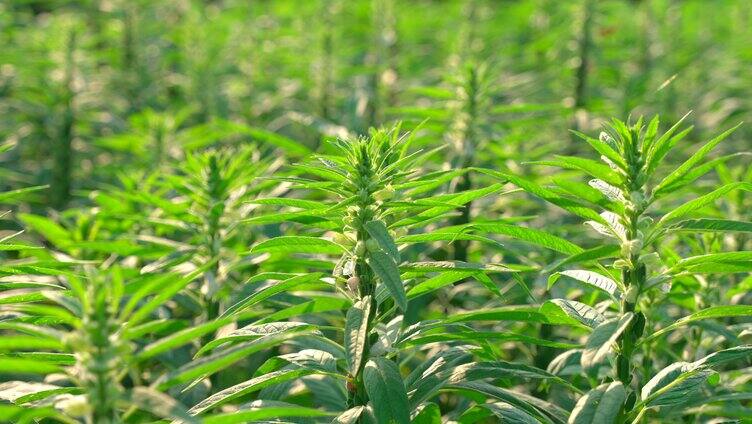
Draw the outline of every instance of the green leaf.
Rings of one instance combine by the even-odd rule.
[[[278,134],[259,128],[242,125],[235,123],[232,124],[236,129],[241,130],[257,140],[266,143],[282,148],[286,153],[292,156],[306,156],[312,151],[306,146],[296,141]]]
[[[40,374],[42,375],[49,374],[61,371],[61,368],[55,364],[31,359],[4,357],[0,357],[0,374]]]
[[[373,405],[378,424],[410,424],[410,413],[407,396],[402,378],[395,363],[385,358],[378,357],[370,359],[366,364],[363,373],[365,389]]]
[[[575,301],[563,299],[552,299],[541,306],[541,312],[549,316],[558,313],[562,313],[568,317],[572,318],[586,326],[592,328],[596,327],[605,321],[604,316],[595,309],[583,303]]]
[[[451,271],[442,273],[421,282],[412,287],[407,293],[408,300],[420,296],[432,292],[447,285],[472,277],[478,273],[471,270],[469,271]]]
[[[177,401],[166,394],[157,391],[150,388],[142,387],[136,387],[129,393],[128,398],[129,402],[140,409],[151,413],[158,417],[174,419],[186,424],[200,424],[201,420],[189,414],[185,407]]]
[[[411,424],[442,424],[441,417],[441,412],[439,406],[433,402],[424,404],[422,408],[416,415],[411,422]]]
[[[752,306],[744,305],[729,305],[727,306],[717,306],[708,308],[692,314],[680,319],[669,325],[639,340],[638,343],[643,343],[652,341],[676,329],[694,322],[708,319],[738,317],[752,317]]]
[[[740,123],[716,137],[703,146],[679,167],[663,179],[654,189],[654,193],[660,193],[662,189],[672,184],[692,171],[705,157],[712,149],[740,126]]]
[[[235,319],[219,319],[205,323],[178,331],[166,337],[151,343],[146,346],[136,355],[136,359],[142,361],[172,349],[192,342],[204,335],[217,330],[220,328],[233,322]]]
[[[519,424],[538,424],[541,422],[523,410],[505,402],[494,402],[477,405],[469,409],[463,413],[459,420],[459,424],[470,424],[475,423],[492,416],[496,418],[500,423]]]
[[[669,185],[662,188],[660,192],[653,193],[655,198],[660,197],[665,194],[675,192],[688,185],[712,170],[717,168],[725,162],[737,157],[752,155],[752,153],[744,152],[739,152],[732,154],[718,157],[704,163],[694,168],[689,172]]]
[[[343,253],[345,249],[341,246],[331,241],[317,237],[299,236],[280,236],[256,244],[250,251],[250,253],[310,253],[333,254],[339,254]]]
[[[348,369],[351,375],[357,375],[362,363],[366,344],[368,337],[368,327],[371,310],[371,306],[372,300],[371,296],[366,296],[354,304],[348,311],[346,317],[344,340],[344,347],[347,354],[347,358]]]
[[[377,241],[382,250],[390,256],[395,263],[400,264],[400,257],[398,249],[394,241],[390,235],[383,221],[371,221],[364,224],[364,227],[370,236]]]
[[[739,221],[724,219],[719,219],[703,218],[701,219],[693,219],[682,221],[674,225],[669,228],[670,231],[686,231],[697,232],[701,231],[716,232],[752,232],[752,222]]]
[[[361,405],[349,409],[343,412],[335,418],[332,422],[332,424],[357,424],[361,416],[365,411],[366,407]]]
[[[513,378],[536,379],[550,380],[568,387],[573,387],[570,383],[544,370],[528,365],[499,360],[494,361],[474,362],[460,365],[451,370],[447,380],[448,384],[453,385],[475,380],[488,379],[504,379]]]
[[[568,424],[598,424],[615,423],[620,412],[627,397],[627,393],[625,388],[621,382],[612,382],[603,384],[590,391],[579,399],[573,410],[569,419]]]
[[[615,185],[621,184],[621,177],[608,166],[594,160],[572,156],[564,156],[556,155],[557,160],[549,160],[530,162],[528,163],[538,165],[554,166],[569,169],[581,170],[594,178],[602,180],[610,184]]]
[[[681,404],[692,398],[689,395],[700,389],[700,385],[715,371],[705,368],[694,368],[691,363],[683,362],[678,362],[670,365],[660,371],[644,385],[641,392],[642,404],[648,407],[675,405]]]
[[[283,206],[288,206],[307,210],[327,208],[328,206],[326,203],[302,199],[283,197],[276,197],[274,198],[259,198],[248,201],[251,204]]]
[[[583,367],[587,369],[592,368],[602,362],[611,350],[613,345],[617,340],[621,334],[625,332],[631,323],[634,317],[633,313],[629,312],[618,318],[613,318],[603,322],[595,328],[589,337],[582,355],[581,363]]]
[[[707,378],[715,373],[713,367],[733,361],[752,356],[752,345],[745,345],[732,348],[713,353],[692,363],[682,362],[673,363],[660,371],[643,386],[641,395],[642,401],[639,406],[649,407],[678,405],[683,404],[692,399],[690,395],[700,389],[701,385]]]
[[[602,156],[605,157],[623,170],[628,169],[620,154],[618,153],[607,144],[598,139],[590,137],[578,131],[570,130],[573,133],[585,141]]]
[[[484,321],[492,322],[501,321],[532,322],[554,325],[577,325],[577,322],[571,318],[547,314],[541,311],[537,307],[531,306],[506,306],[497,308],[487,308],[476,311],[461,313],[455,313],[445,319],[447,323],[463,322]]]
[[[306,314],[311,314],[319,312],[338,311],[345,309],[351,305],[350,301],[341,297],[327,296],[319,296],[309,295],[308,297],[310,300],[285,308],[270,314],[259,320],[260,323],[265,322],[272,322],[286,319]]]
[[[143,305],[139,307],[128,318],[126,313],[127,307],[121,312],[121,317],[127,318],[126,327],[132,327],[144,320],[156,309],[165,304],[166,301],[171,298],[194,280],[201,275],[214,264],[216,260],[212,260],[207,262],[199,268],[181,278],[176,279],[171,284],[169,279],[164,282],[169,283],[151,299]],[[136,303],[132,303],[133,299],[130,299],[128,305],[132,305],[136,308]]]
[[[730,192],[738,189],[748,191],[752,191],[752,183],[740,182],[735,182],[724,185],[713,191],[700,197],[685,203],[663,216],[657,224],[657,228],[663,226],[672,221],[687,215],[711,203]]]
[[[495,273],[518,272],[531,271],[536,269],[533,267],[522,265],[510,264],[509,266],[493,263],[489,263],[483,264],[458,261],[427,261],[423,262],[404,263],[399,267],[404,271],[410,271],[426,273],[429,272],[445,272],[469,270],[486,273]]]
[[[692,363],[693,367],[714,367],[729,362],[738,360],[744,358],[752,357],[752,345],[744,345],[742,346],[738,346],[720,351],[715,352]]]
[[[691,114],[691,110],[681,118],[659,138],[649,145],[646,152],[647,156],[646,172],[648,175],[652,175],[667,153],[674,147],[676,143],[684,138],[692,129],[692,127],[683,130],[675,135],[674,134],[687,117]]]
[[[200,348],[194,357],[198,357],[222,345],[228,343],[247,341],[256,339],[260,337],[269,335],[280,334],[291,331],[316,330],[316,326],[302,322],[276,322],[256,324],[251,324],[241,328],[232,331],[210,341]],[[234,317],[229,320],[219,319],[220,322],[226,321],[231,322],[240,317]]]
[[[165,390],[176,385],[188,382],[196,378],[207,376],[227,367],[240,360],[256,352],[273,347],[290,339],[312,331],[310,330],[301,330],[301,331],[281,333],[264,336],[249,342],[243,343],[220,351],[208,356],[189,362],[181,367],[169,373],[162,378],[157,387],[161,390]]]
[[[613,257],[618,255],[620,251],[620,246],[612,244],[610,245],[603,245],[577,253],[554,263],[542,271],[543,275],[560,268],[565,265],[583,263],[593,261],[600,259]]]
[[[0,384],[0,399],[6,400],[14,404],[19,405],[30,402],[38,401],[56,395],[69,393],[72,394],[81,394],[83,390],[76,387],[62,387],[45,383],[16,381],[9,381]]]
[[[394,299],[397,306],[404,312],[407,308],[407,298],[397,265],[387,254],[380,251],[369,252],[367,263],[384,284]]]
[[[460,331],[455,331],[443,333],[436,333],[412,336],[399,343],[400,346],[417,346],[435,343],[446,342],[470,342],[475,341],[481,344],[491,340],[499,342],[505,341],[512,342],[516,341],[525,343],[562,349],[567,349],[580,347],[580,345],[543,339],[523,334],[510,333],[497,331],[480,331],[476,330]]]
[[[337,360],[333,354],[322,350],[314,349],[305,349],[288,354],[274,356],[270,358],[255,371],[254,376],[260,376],[278,370],[283,367],[290,365],[329,375],[334,375],[338,378],[345,378],[343,375],[337,374]]]
[[[452,242],[462,240],[476,241],[497,246],[501,246],[500,243],[490,238],[458,231],[451,231],[450,229],[442,228],[435,231],[418,234],[413,234],[400,237],[395,241],[401,244],[424,243],[438,241],[445,241]]]
[[[312,374],[313,370],[302,368],[294,368],[292,369],[285,369],[268,373],[235,385],[220,391],[212,395],[190,409],[190,413],[196,415],[226,403],[250,393],[258,391],[264,388],[284,382],[296,379],[306,375]]]
[[[551,249],[560,252],[568,254],[576,254],[582,252],[583,249],[567,240],[553,235],[544,231],[518,226],[498,222],[490,223],[482,222],[484,223],[474,223],[467,226],[470,229],[488,234],[501,234],[536,245]]]
[[[602,217],[588,207],[579,202],[572,199],[563,197],[550,190],[530,181],[511,174],[507,174],[487,169],[479,168],[472,168],[480,172],[502,180],[511,182],[527,192],[543,199],[581,217],[589,219],[598,222],[603,222]],[[578,252],[568,252],[572,254]]]
[[[617,283],[610,278],[592,271],[582,270],[566,270],[551,275],[548,280],[548,290],[558,281],[560,276],[565,276],[586,284],[597,288],[607,293],[609,296],[614,297],[619,292]]]
[[[49,185],[42,185],[38,186],[26,187],[19,189],[11,190],[3,192],[0,192],[0,202],[8,202],[9,200],[13,200],[26,194],[47,189],[49,188]]]
[[[22,244],[0,244],[0,251],[14,251],[33,250],[37,250],[44,249],[43,247],[39,246],[34,246]]]
[[[285,280],[261,287],[256,291],[252,293],[245,298],[237,302],[225,310],[219,317],[225,317],[235,315],[277,294],[295,289],[299,289],[305,284],[317,281],[321,278],[322,274],[318,273],[312,273],[294,276]]]
[[[713,272],[718,272],[722,273],[729,272],[739,272],[752,270],[752,251],[737,251],[735,252],[729,252],[713,253],[685,258],[676,263],[670,271],[674,273],[682,271],[687,271],[692,273]]]
[[[333,414],[329,412],[282,402],[263,400],[256,400],[241,409],[235,411],[213,415],[203,418],[203,424],[242,424],[256,422],[283,422],[278,420],[284,417],[297,418],[311,418],[332,416]],[[308,422],[295,420],[295,422]]]
[[[41,235],[57,247],[62,248],[69,246],[73,242],[70,232],[52,220],[42,216],[22,213],[17,216],[25,226],[30,228]]]
[[[63,341],[49,338],[44,338],[32,336],[16,335],[3,335],[0,339],[0,352],[35,349],[45,349],[62,350],[64,347]]]
[[[501,388],[494,385],[479,381],[475,381],[456,384],[454,387],[465,390],[476,392],[480,394],[498,399],[513,405],[534,416],[543,423],[552,423],[554,422],[562,424],[566,422],[567,416],[567,412],[556,405],[526,394]]]

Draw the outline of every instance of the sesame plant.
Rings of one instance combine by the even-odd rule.
[[[299,406],[288,405],[290,414],[307,413],[319,402],[336,417],[334,422],[410,422],[414,420],[434,420],[440,418],[438,399],[440,389],[455,393],[459,400],[466,391],[498,401],[479,409],[458,409],[452,413],[468,422],[480,416],[520,416],[552,422],[565,422],[565,411],[545,401],[492,386],[487,381],[507,378],[546,381],[569,387],[568,383],[543,370],[502,360],[499,352],[483,349],[485,337],[562,346],[569,346],[514,334],[477,333],[465,324],[443,319],[413,322],[409,316],[411,301],[459,281],[498,293],[498,288],[488,274],[519,271],[499,264],[482,264],[452,261],[407,261],[407,257],[416,255],[411,245],[457,238],[484,239],[461,231],[433,228],[433,224],[451,216],[459,205],[499,189],[498,184],[482,190],[434,196],[425,195],[454,175],[443,171],[421,175],[415,174],[414,165],[433,152],[409,153],[410,137],[396,129],[373,131],[369,137],[336,142],[338,154],[321,155],[314,164],[295,165],[297,172],[318,176],[318,181],[301,176],[290,179],[298,189],[317,190],[334,199],[331,203],[278,198],[258,199],[259,204],[287,204],[302,211],[250,218],[252,222],[293,221],[323,235],[283,235],[256,244],[250,252],[270,255],[267,262],[296,266],[308,263],[286,259],[293,253],[296,257],[340,253],[330,278],[320,273],[287,275],[278,272],[258,274],[258,279],[278,280],[276,284],[263,286],[227,310],[228,316],[248,310],[270,292],[301,296],[298,291],[326,283],[343,300],[331,312],[340,311],[344,316],[326,318],[326,326],[306,312],[333,308],[316,295],[209,343],[206,348],[225,345],[214,350],[214,363],[244,345],[226,346],[252,337],[259,331],[279,333],[287,328],[314,329],[314,334],[286,342],[298,348],[291,353],[271,358],[258,368],[253,378],[215,393],[189,410],[199,415],[256,392],[261,400],[238,411],[245,417],[261,416],[263,410],[300,397],[292,395],[293,379],[301,379],[312,397]],[[271,319],[298,314],[297,321],[272,324]],[[406,376],[403,369],[413,369]]]
[[[751,190],[747,182],[730,182],[679,206],[668,201],[731,156],[708,160],[707,155],[737,127],[728,130],[706,143],[677,168],[661,177],[659,171],[665,158],[691,129],[679,130],[681,121],[662,134],[658,132],[658,117],[645,124],[642,117],[632,124],[616,120],[596,139],[578,133],[600,156],[602,163],[579,157],[563,157],[538,163],[581,171],[591,178],[587,185],[571,183],[550,189],[514,175],[485,170],[481,171],[511,182],[528,192],[588,220],[586,224],[606,240],[604,244],[579,252],[549,267],[548,289],[563,279],[576,281],[597,292],[580,300],[554,299],[544,305],[541,310],[564,314],[579,321],[589,333],[584,348],[565,352],[552,362],[548,371],[569,376],[574,366],[594,388],[579,399],[569,418],[569,422],[639,422],[649,416],[668,417],[685,413],[688,408],[712,401],[713,392],[726,390],[718,382],[718,375],[730,372],[728,367],[749,360],[752,347],[732,340],[724,350],[720,346],[708,346],[702,335],[702,327],[685,335],[684,361],[655,361],[653,352],[667,348],[661,342],[663,337],[698,321],[746,316],[751,309],[743,305],[719,305],[707,307],[699,300],[691,314],[670,319],[674,307],[686,308],[678,298],[680,293],[696,285],[713,284],[717,290],[723,290],[726,276],[749,271],[752,252],[742,250],[682,256],[683,252],[691,253],[692,249],[678,248],[670,241],[686,232],[728,233],[749,232],[750,222],[699,216],[697,212],[733,190]],[[702,384],[709,379],[714,382],[708,387]],[[576,264],[588,265],[583,269],[574,268]]]
[[[139,361],[158,349],[167,350],[170,344],[150,345],[141,351],[136,345],[145,335],[158,330],[159,324],[149,319],[150,313],[196,277],[195,273],[180,278],[176,275],[148,276],[131,281],[140,289],[129,295],[121,272],[117,269],[102,275],[88,269],[86,281],[69,271],[27,265],[31,272],[45,272],[49,275],[67,275],[65,286],[52,283],[18,284],[20,289],[38,288],[30,293],[6,297],[2,309],[4,317],[2,328],[12,334],[4,336],[6,343],[0,363],[5,374],[40,376],[44,379],[11,380],[1,384],[5,396],[15,407],[6,407],[3,412],[7,418],[24,422],[49,417],[59,422],[116,423],[146,419],[150,416],[181,419],[188,423],[195,421],[180,404],[165,394],[148,387],[137,370]]]
[[[0,423],[100,423],[491,424],[752,423],[752,176],[749,121],[752,110],[750,59],[752,1],[359,0],[261,1],[225,0],[0,1],[0,348]]]

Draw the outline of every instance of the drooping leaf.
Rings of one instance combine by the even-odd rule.
[[[202,421],[189,414],[185,407],[177,401],[166,394],[160,392],[150,388],[142,387],[136,387],[129,393],[128,400],[130,404],[137,407],[142,410],[149,412],[160,418],[168,418],[178,420],[182,423],[189,424],[198,424]]]
[[[576,320],[586,326],[591,328],[595,328],[605,320],[605,317],[595,309],[583,303],[565,299],[553,299],[541,305],[541,312],[547,315],[553,315],[555,311],[560,311],[567,316]]]
[[[595,328],[588,338],[585,348],[582,354],[581,364],[586,369],[591,368],[602,362],[608,354],[612,350],[612,346],[617,340],[627,329],[631,323],[634,317],[633,313],[629,312],[620,317],[607,320],[603,322]]]
[[[383,252],[379,251],[369,253],[367,263],[384,284],[393,298],[397,306],[404,312],[407,308],[407,298],[404,286],[401,279],[397,265],[390,256]]]
[[[390,256],[395,263],[400,264],[400,256],[396,244],[390,235],[386,226],[382,221],[371,221],[364,224],[364,227],[371,237],[377,241],[382,250]]]
[[[548,280],[548,290],[558,281],[560,276],[565,276],[599,289],[605,292],[610,296],[614,297],[619,291],[617,283],[612,279],[596,272],[584,270],[566,270],[551,275]]]
[[[568,424],[588,424],[615,423],[620,412],[627,397],[626,390],[621,382],[612,382],[603,384],[592,390],[580,398],[574,408],[568,421]]]
[[[351,375],[357,375],[364,358],[364,351],[368,337],[368,328],[371,312],[371,306],[372,300],[371,296],[366,296],[357,302],[348,310],[346,318],[344,340],[344,347],[347,354],[347,362],[349,371]]]
[[[403,381],[396,364],[385,358],[377,357],[371,359],[366,363],[363,374],[365,389],[374,407],[374,411],[378,424],[410,424],[410,414],[408,400]]]
[[[490,417],[495,417],[500,423],[521,424],[538,424],[541,422],[523,410],[505,402],[494,402],[492,403],[486,403],[475,406],[469,409],[463,413],[459,420],[459,424],[466,424],[475,423]]]

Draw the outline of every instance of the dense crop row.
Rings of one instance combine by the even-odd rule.
[[[0,257],[0,423],[244,423],[248,422],[420,424],[746,422],[752,419],[752,235],[748,127],[738,123],[750,108],[741,100],[711,107],[690,87],[706,83],[708,95],[732,98],[726,76],[743,68],[732,58],[748,53],[749,28],[701,20],[704,9],[693,2],[509,2],[501,13],[494,2],[233,2],[22,3],[0,6],[0,33],[10,46],[0,69],[3,205]],[[727,40],[715,63],[696,75],[678,65],[695,50]],[[636,74],[606,66],[615,49],[610,43],[640,52]],[[746,2],[717,2],[717,13],[751,13]],[[675,34],[652,23],[662,19],[686,22]],[[658,62],[654,49],[675,46],[676,54]],[[698,113],[676,115],[686,105],[697,105]],[[614,78],[626,94],[613,97]],[[309,35],[317,41],[315,49],[304,50]],[[51,53],[44,61],[28,51]],[[514,47],[496,53],[496,43]],[[556,37],[572,38],[563,48]],[[563,56],[574,66],[560,68]]]

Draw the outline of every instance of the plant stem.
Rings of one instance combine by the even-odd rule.
[[[75,122],[74,102],[75,92],[73,83],[75,68],[74,54],[76,49],[76,32],[72,29],[68,35],[68,41],[66,49],[65,72],[62,102],[64,107],[60,129],[57,139],[57,145],[54,151],[54,166],[52,172],[52,177],[50,194],[51,206],[57,209],[63,209],[69,201],[72,183],[71,179],[73,156],[73,142]]]
[[[462,98],[457,117],[450,131],[459,156],[456,165],[459,169],[466,168],[474,165],[473,159],[477,141],[478,99],[480,92],[480,85],[479,70],[473,65],[467,69],[467,74],[462,89]],[[454,260],[463,261],[468,261],[468,250],[469,242],[465,240],[457,240],[452,243]],[[451,225],[461,225],[468,224],[471,219],[470,215],[471,201],[457,209],[458,215],[451,220]],[[454,182],[453,193],[460,193],[472,189],[471,173],[464,173]]]

